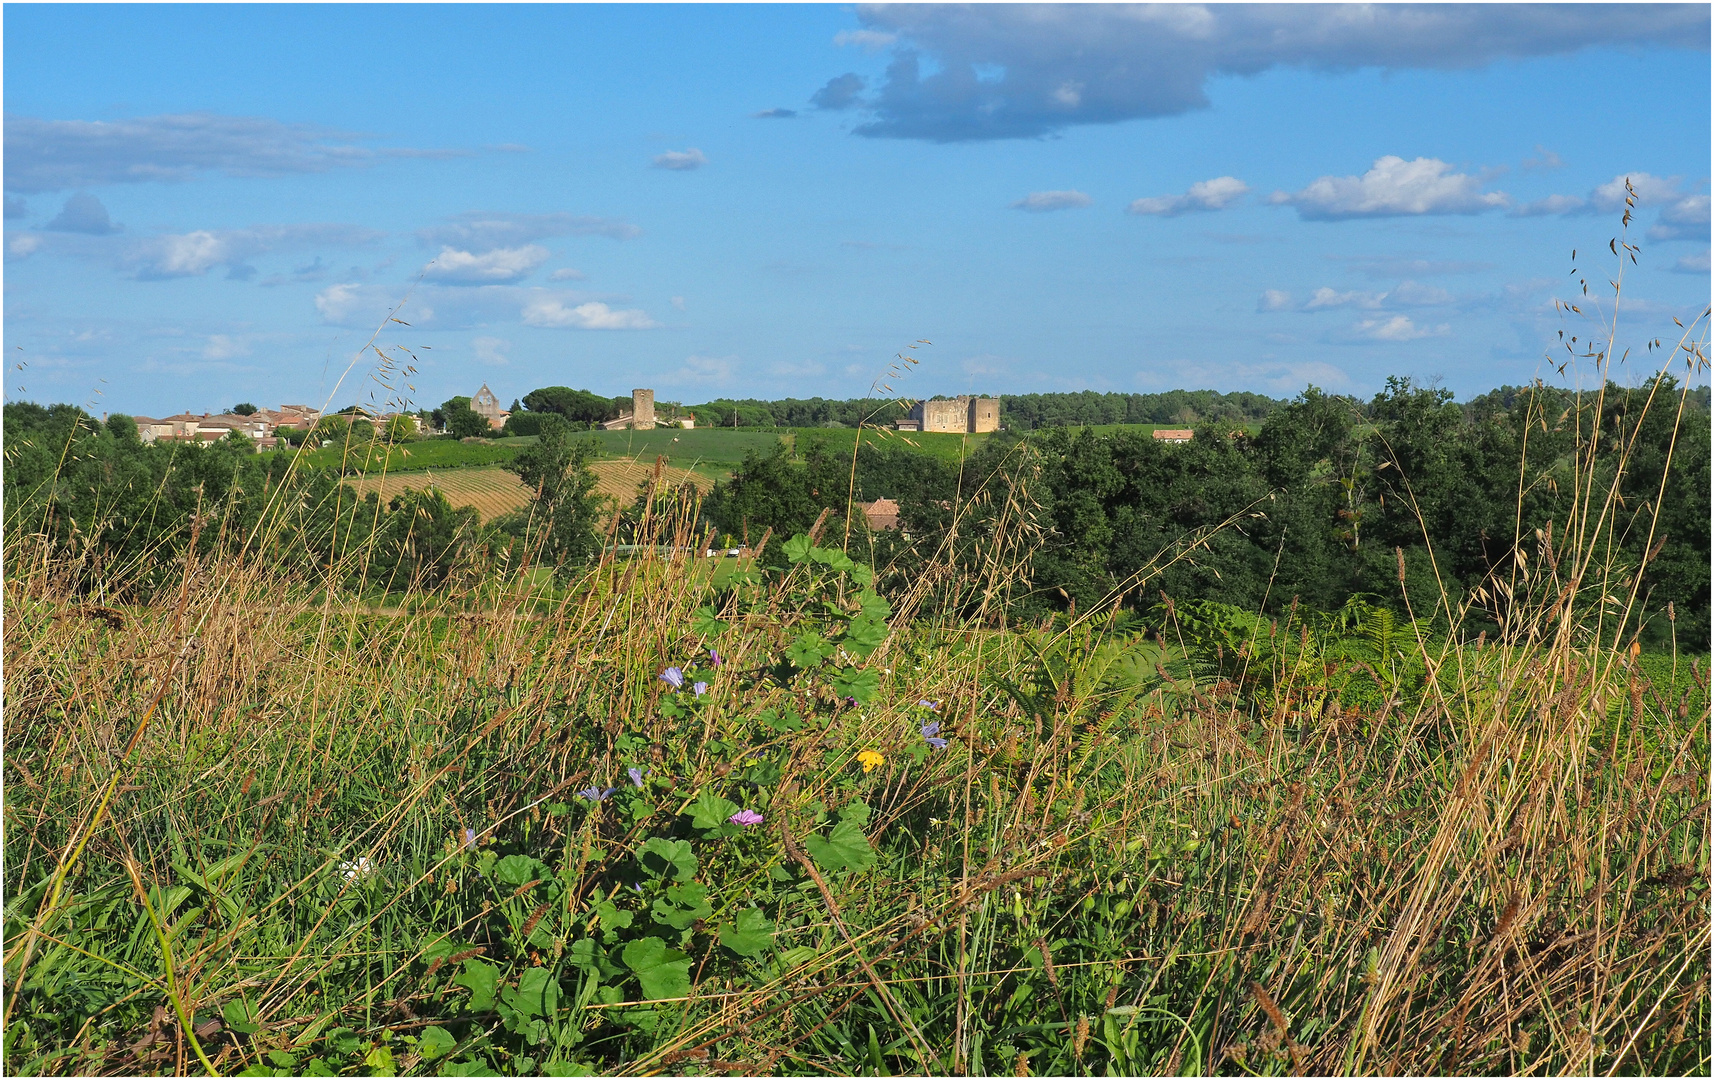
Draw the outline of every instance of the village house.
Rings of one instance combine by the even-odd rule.
[[[651,430],[658,426],[672,426],[684,429],[693,429],[695,425],[694,418],[688,414],[661,422],[657,417],[653,389],[633,389],[632,410],[602,424],[603,430]],[[676,405],[667,407],[676,409]]]
[[[1170,429],[1158,428],[1153,431],[1152,436],[1155,441],[1174,443],[1186,443],[1192,440],[1194,433],[1192,429]]]
[[[894,499],[882,498],[871,502],[858,504],[864,515],[870,531],[894,530],[899,528],[899,505]]]
[[[487,420],[492,430],[499,431],[504,427],[510,413],[501,407],[499,401],[485,382],[478,392],[471,398],[470,409]]]

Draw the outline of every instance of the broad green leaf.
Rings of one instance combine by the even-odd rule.
[[[881,621],[885,621],[892,613],[892,608],[890,602],[870,589],[865,587],[859,594],[858,601],[863,617]]]
[[[464,960],[462,972],[452,980],[454,984],[464,986],[471,990],[470,1010],[479,1012],[486,1011],[492,1007],[499,973],[497,968],[481,959]]]
[[[396,1065],[391,1050],[388,1046],[383,1045],[372,1048],[365,1057],[364,1062],[369,1067],[371,1076],[391,1077],[397,1075]]]
[[[260,1029],[258,1024],[254,1023],[248,1006],[241,999],[234,999],[225,1003],[222,1009],[222,1015],[226,1028],[245,1034],[253,1034]]]
[[[418,1043],[418,1051],[424,1061],[432,1061],[444,1056],[455,1048],[458,1040],[444,1028],[437,1025],[431,1025],[421,1033]]]
[[[507,988],[502,995],[506,1002],[525,1016],[538,1017],[551,1016],[557,1008],[560,996],[560,990],[557,980],[549,969],[542,967],[531,967],[520,977],[517,989]]]
[[[861,800],[855,800],[841,809],[838,813],[841,820],[852,822],[860,827],[866,825],[870,819],[872,810],[867,803]]]
[[[800,636],[785,652],[786,657],[799,669],[810,670],[820,665],[828,655],[832,653],[834,647],[815,632],[811,631]]]
[[[336,1027],[329,1032],[326,1037],[327,1043],[340,1053],[354,1053],[364,1044],[364,1040],[359,1037],[354,1030],[348,1027]]]
[[[763,725],[776,732],[783,733],[800,730],[805,726],[803,718],[792,711],[782,717],[774,709],[763,711],[758,718]]]
[[[497,1076],[485,1060],[480,1057],[476,1057],[469,1061],[449,1063],[442,1067],[440,1075],[445,1076]]]
[[[855,565],[842,550],[812,547],[807,554],[811,560],[827,566],[834,571],[850,571]]]
[[[496,875],[501,882],[512,887],[519,887],[533,880],[549,878],[551,874],[546,866],[535,859],[522,855],[508,855],[497,862],[495,869]]]
[[[711,606],[705,606],[700,608],[695,612],[692,624],[692,629],[695,634],[705,637],[713,637],[727,629],[728,624],[718,618],[715,609]]]
[[[835,692],[842,697],[851,697],[860,702],[868,702],[879,688],[879,675],[876,671],[845,668],[835,671],[831,681]]]
[[[780,779],[781,769],[778,764],[770,760],[759,760],[747,765],[740,774],[740,780],[761,787],[773,786]]]
[[[598,916],[601,928],[603,931],[631,927],[634,917],[634,912],[617,908],[609,899],[604,899],[593,906],[594,913]]]
[[[811,549],[811,544],[807,535],[799,534],[784,543],[783,548],[784,553],[789,561],[794,564],[801,562],[807,557]]]
[[[670,948],[660,938],[648,937],[631,942],[625,946],[622,955],[623,962],[638,978],[644,998],[650,1000],[683,997],[689,993],[689,974],[691,963],[686,953]]]
[[[859,657],[866,657],[885,641],[888,631],[887,624],[867,617],[862,617],[851,621],[841,641],[846,650]]]
[[[853,569],[851,575],[857,585],[866,590],[872,586],[874,575],[873,569],[865,564],[857,564]]]
[[[772,943],[775,926],[759,909],[751,908],[739,912],[734,925],[722,929],[719,934],[719,941],[724,947],[741,956],[753,957],[765,951]]]
[[[309,1059],[305,1066],[304,1074],[310,1076],[335,1076],[339,1075],[338,1071],[329,1066],[321,1057]]]
[[[804,845],[817,864],[827,871],[849,870],[862,871],[875,863],[876,855],[859,825],[854,820],[841,820],[832,830],[828,837],[812,836],[806,838]]]
[[[582,1063],[553,1060],[542,1064],[541,1071],[543,1076],[554,1077],[582,1077],[599,1075],[593,1067]]]
[[[639,862],[651,876],[665,880],[687,880],[695,874],[697,861],[689,843],[683,840],[669,840],[659,837],[652,837],[644,845],[639,854]]]
[[[705,830],[719,830],[728,823],[726,819],[740,810],[738,805],[724,798],[715,795],[705,788],[687,809],[687,813],[691,816],[693,827]]]
[[[708,888],[698,883],[669,886],[663,898],[655,900],[652,906],[652,918],[657,923],[670,926],[678,930],[687,930],[696,920],[705,919],[713,914],[713,910],[706,900]]]
[[[283,1069],[294,1069],[297,1063],[295,1056],[287,1052],[278,1050],[272,1050],[267,1052],[268,1059],[275,1067]]]

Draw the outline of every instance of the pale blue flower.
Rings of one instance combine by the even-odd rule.
[[[627,773],[633,785],[638,788],[643,788],[645,772],[637,767],[632,767],[627,769]]]
[[[594,802],[602,801],[618,790],[614,787],[601,788],[597,785],[576,792],[577,797]]]
[[[939,720],[921,726],[921,732],[926,742],[934,749],[944,749],[948,744],[948,740],[937,736],[941,726]]]
[[[684,685],[684,675],[680,668],[673,666],[666,669],[658,677],[669,684],[675,689],[682,689]]]
[[[709,684],[703,681],[699,681],[694,684],[693,689],[696,695],[699,697],[706,693],[709,689]]]

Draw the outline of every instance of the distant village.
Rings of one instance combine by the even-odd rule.
[[[213,442],[236,433],[254,441],[258,449],[274,449],[282,439],[302,431],[306,436],[324,416],[320,410],[302,404],[283,404],[277,409],[260,408],[216,414],[181,413],[161,418],[133,415],[140,437],[145,441]],[[986,433],[1001,430],[999,398],[963,395],[949,399],[916,401],[907,416],[894,422],[899,431],[935,433]],[[660,427],[692,429],[697,425],[693,412],[669,405],[665,414],[658,413],[653,389],[633,389],[629,409],[599,425],[606,430],[650,430]],[[374,412],[354,406],[335,414],[345,420],[363,420],[378,426],[407,425],[411,434],[443,434],[426,418],[439,412]],[[504,431],[512,414],[485,382],[469,400],[469,409],[487,422],[492,433]],[[1193,430],[1158,428],[1151,433],[1155,441],[1175,443],[1190,442]]]

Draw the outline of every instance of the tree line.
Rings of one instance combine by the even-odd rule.
[[[1008,514],[1026,513],[1028,532],[1012,614],[1024,618],[1111,601],[1146,610],[1166,596],[1212,600],[1270,613],[1298,605],[1333,612],[1355,597],[1405,610],[1413,596],[1434,608],[1442,587],[1457,596],[1488,588],[1568,521],[1576,492],[1609,486],[1618,493],[1617,557],[1643,566],[1651,635],[1664,636],[1670,601],[1680,640],[1706,650],[1709,634],[1710,438],[1707,387],[1681,395],[1667,379],[1648,408],[1641,390],[1610,385],[1599,398],[1540,386],[1505,387],[1460,405],[1444,390],[1394,378],[1369,401],[1309,390],[1270,412],[1254,432],[1225,420],[1203,420],[1189,444],[1162,444],[1143,432],[1062,425],[992,436],[960,466],[878,433],[840,451],[810,434],[748,459],[700,504],[705,527],[732,541],[756,541],[771,528],[777,544],[828,516],[824,527],[902,586],[945,551],[974,566]],[[587,465],[596,450],[565,423],[551,424],[510,465],[535,495],[527,509],[485,525],[434,491],[363,497],[325,470],[294,468],[290,454],[258,456],[239,434],[209,445],[143,442],[124,416],[98,422],[73,406],[5,405],[5,525],[8,541],[34,534],[79,555],[90,568],[137,584],[169,580],[183,550],[252,535],[265,539],[272,559],[295,559],[359,588],[433,587],[504,558],[529,557],[571,570],[597,553],[609,522]],[[856,504],[882,498],[899,502],[901,530],[871,533]],[[620,541],[631,542],[639,507],[621,507]],[[1189,541],[1196,547],[1160,568],[1157,557]],[[1484,607],[1497,626],[1504,604],[1493,598]],[[1642,525],[1657,506],[1660,517],[1652,537]],[[342,437],[361,439],[362,429],[348,423]]]

